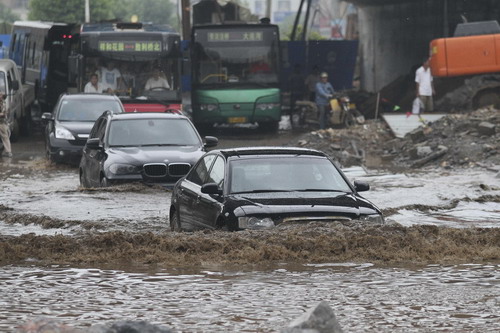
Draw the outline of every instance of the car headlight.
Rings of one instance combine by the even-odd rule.
[[[59,139],[74,140],[75,140],[75,138],[69,130],[64,127],[60,126],[56,126],[55,129],[55,138]]]
[[[113,164],[109,167],[109,171],[114,174],[117,175],[136,174],[140,172],[140,167],[134,165],[128,164]]]
[[[274,222],[271,218],[243,217],[239,217],[238,220],[238,227],[241,229],[255,229],[270,228],[275,226]]]
[[[256,105],[257,109],[258,109],[262,111],[269,110],[271,110],[275,108],[279,108],[280,106],[280,104],[278,103],[259,103]]]
[[[384,223],[384,219],[382,215],[378,214],[373,214],[369,215],[364,215],[360,216],[359,220],[363,222],[366,222],[376,224],[382,224]]]
[[[208,111],[210,112],[218,109],[218,105],[216,104],[200,104],[200,110],[203,111]]]

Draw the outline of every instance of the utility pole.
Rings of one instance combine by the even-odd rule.
[[[180,1],[181,5],[181,16],[182,34],[183,40],[190,40],[191,26],[190,20],[191,18],[190,1],[188,0],[182,0]]]
[[[266,0],[266,17],[270,19],[271,19],[272,2],[272,0]]]
[[[90,8],[89,1],[91,0],[85,0],[85,22],[88,23],[90,22]]]

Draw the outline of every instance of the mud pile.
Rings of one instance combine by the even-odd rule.
[[[383,264],[413,263],[488,262],[499,260],[500,246],[500,228],[489,229],[475,228],[460,229],[429,226],[404,227],[399,225],[367,225],[354,222],[344,223],[321,223],[317,222],[304,225],[294,225],[282,226],[269,230],[233,232],[209,231],[188,233],[180,232],[166,232],[159,234],[148,232],[114,232],[90,233],[81,237],[71,237],[62,235],[42,236],[27,234],[17,237],[0,236],[0,266],[28,261],[31,263],[71,265],[148,265],[152,264],[163,267],[220,264],[233,265],[262,265],[280,262],[309,263],[314,262],[369,262]]]
[[[494,169],[500,165],[500,111],[491,107],[476,110],[469,113],[449,114],[437,121],[425,124],[407,135],[402,139],[393,137],[387,125],[381,120],[368,120],[364,125],[357,125],[347,129],[330,129],[315,131],[306,134],[290,144],[321,150],[338,161],[344,167],[360,164],[366,164],[368,158],[376,156],[384,168],[389,165],[408,168],[418,168],[426,166],[458,167],[471,167],[480,166]]]
[[[406,135],[404,139],[390,141],[383,144],[385,154],[394,155],[394,164],[418,168],[423,166],[460,167],[472,167],[479,166],[493,169],[500,165],[500,113],[497,109],[490,107],[476,110],[470,113],[450,114],[432,123],[427,124]]]
[[[369,156],[380,156],[384,154],[384,149],[382,143],[392,140],[393,136],[385,123],[377,120],[367,120],[363,125],[355,125],[348,128],[331,128],[323,130],[318,130],[303,134],[297,139],[290,142],[288,146],[297,146],[320,150],[324,152],[335,160],[339,162],[341,166],[346,167],[355,165],[364,164]]]

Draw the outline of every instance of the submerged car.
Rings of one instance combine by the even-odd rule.
[[[303,223],[311,221],[343,221],[358,220],[379,223],[385,222],[381,212],[374,204],[360,196],[358,192],[369,190],[369,184],[356,181],[352,185],[341,170],[322,152],[305,148],[257,147],[215,150],[205,154],[186,176],[178,181],[173,190],[169,215],[170,228],[174,231],[184,230],[215,229],[234,230],[268,228],[287,223]]]
[[[165,186],[172,186],[179,179],[187,173],[190,169],[206,151],[206,148],[216,146],[219,141],[214,137],[205,137],[205,144],[189,119],[182,115],[167,113],[125,113],[121,114],[105,113],[96,121],[84,148],[79,168],[80,176],[80,185],[85,188],[92,187],[104,187],[114,184],[129,182],[140,182]]]
[[[46,155],[49,160],[55,162],[66,162],[78,165],[81,157],[82,151],[91,130],[97,118],[105,111],[109,111],[113,113],[121,113],[125,112],[122,103],[115,95],[107,94],[82,94],[62,94],[55,105],[53,113],[43,113],[42,120],[46,122],[45,133],[45,143]]]

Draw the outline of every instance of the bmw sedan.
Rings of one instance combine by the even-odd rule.
[[[205,152],[206,148],[216,146],[219,141],[214,137],[205,137],[205,143],[189,119],[182,115],[167,113],[125,113],[121,114],[105,113],[96,121],[84,148],[80,165],[80,183],[82,187],[105,187],[109,185],[128,182],[140,182],[171,187],[179,179],[184,176]]]
[[[102,94],[85,94],[62,94],[59,98],[54,109],[53,113],[43,113],[42,120],[46,123],[45,132],[45,143],[46,155],[50,162],[66,162],[78,165],[80,160],[83,148],[86,142],[92,127],[97,118],[105,111],[109,111],[113,113],[124,113],[124,108],[118,97],[114,95]]]
[[[268,228],[287,223],[305,223],[309,221],[347,221],[356,220],[377,223],[384,223],[381,211],[374,205],[357,193],[370,189],[368,184],[356,181],[352,184],[335,164],[323,152],[303,148],[257,147],[255,148],[240,148],[212,151],[204,155],[188,174],[177,182],[173,190],[169,215],[170,228],[175,231],[184,230],[214,229],[235,230]]]

